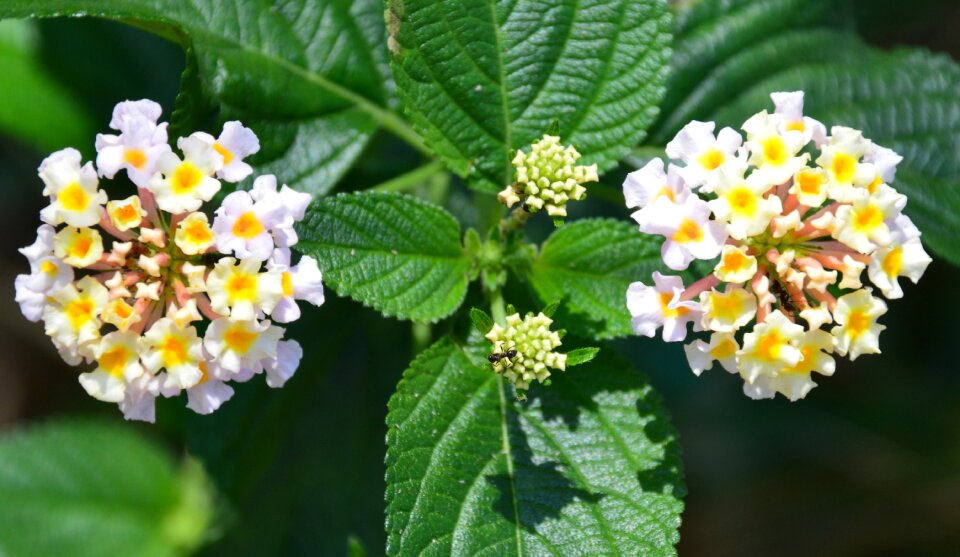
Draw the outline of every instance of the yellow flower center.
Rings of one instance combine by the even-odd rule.
[[[711,148],[699,157],[698,161],[703,168],[709,171],[715,170],[717,168],[722,165],[725,160],[724,154],[716,148]]]
[[[117,220],[125,223],[137,220],[140,216],[139,211],[131,204],[118,206],[114,213]]]
[[[713,316],[723,322],[733,323],[743,310],[743,304],[742,299],[737,296],[735,292],[731,292],[726,294],[716,292],[711,294],[709,298],[710,306],[710,310]]]
[[[233,234],[237,237],[245,239],[249,239],[259,236],[264,230],[263,225],[252,211],[242,214],[236,221],[232,230]]]
[[[670,187],[665,185],[661,189],[651,200],[651,203],[656,200],[662,197],[667,197],[671,202],[676,202],[676,198],[675,193]]]
[[[747,264],[747,258],[742,252],[734,250],[726,253],[723,257],[721,270],[725,273],[734,273],[738,271]]]
[[[287,272],[283,272],[281,276],[281,282],[284,296],[287,297],[293,296],[294,292],[292,277],[291,273]]]
[[[801,374],[803,375],[808,374],[812,371],[815,360],[815,354],[816,350],[815,346],[809,344],[801,347],[801,351],[802,359],[794,366],[785,367],[781,373]]]
[[[824,181],[823,177],[819,174],[815,172],[811,172],[801,171],[796,177],[800,192],[809,195],[819,195]]]
[[[146,163],[146,155],[142,149],[126,149],[124,153],[124,162],[137,169],[142,169]]]
[[[229,348],[236,353],[241,354],[245,354],[249,349],[258,336],[257,333],[248,331],[241,325],[237,325],[227,330],[224,335],[224,341]]]
[[[881,263],[881,266],[884,272],[891,278],[899,276],[902,269],[903,261],[903,251],[901,247],[895,247],[885,256]]]
[[[231,276],[226,282],[226,289],[228,294],[232,300],[253,300],[256,298],[257,284],[257,277],[253,275],[237,273]]]
[[[93,239],[88,235],[78,235],[74,240],[69,250],[70,257],[77,259],[84,259],[89,253],[93,244]]]
[[[185,161],[176,168],[171,179],[171,187],[175,195],[181,195],[190,193],[200,184],[204,176],[202,172],[192,163]]]
[[[837,182],[844,183],[848,183],[852,180],[855,170],[857,162],[852,156],[844,153],[836,153],[834,156],[831,169]]]
[[[40,268],[42,272],[48,275],[52,275],[56,273],[59,269],[57,265],[51,261],[47,260],[41,262]]]
[[[164,365],[168,369],[182,364],[188,361],[188,357],[187,348],[183,340],[172,334],[168,334],[161,346],[161,352]]]
[[[679,243],[685,243],[698,242],[703,239],[703,232],[701,228],[696,222],[689,218],[684,218],[677,230],[671,239]]]
[[[124,346],[117,346],[111,350],[104,352],[98,361],[100,367],[118,379],[123,379],[123,375],[124,369],[129,358],[129,352]]]
[[[756,195],[745,186],[742,185],[735,188],[726,194],[726,198],[733,212],[742,216],[751,216],[756,212],[757,204]]]
[[[779,358],[781,348],[784,342],[784,339],[778,330],[773,330],[761,336],[756,346],[755,353],[758,357],[769,361],[773,361]]]
[[[192,220],[186,224],[183,231],[188,241],[195,244],[207,244],[212,242],[213,238],[212,232],[207,224],[200,220]]]
[[[854,228],[860,231],[868,231],[874,229],[884,222],[884,218],[883,213],[874,205],[871,204],[858,211],[854,212],[853,222]]]
[[[846,328],[851,338],[856,339],[869,329],[872,322],[872,319],[866,315],[864,311],[859,309],[855,309],[850,312],[847,318]]]
[[[72,327],[76,330],[78,330],[94,318],[94,313],[95,305],[93,301],[87,298],[80,298],[66,305],[65,310],[67,316],[70,321]]]
[[[669,304],[673,298],[673,293],[659,293],[659,297],[662,313],[666,319],[676,319],[688,313],[689,309],[685,307],[669,308]]]
[[[62,206],[69,211],[80,211],[85,210],[89,202],[89,198],[87,193],[77,182],[73,182],[64,188],[57,196]]]
[[[787,123],[786,128],[789,131],[797,131],[802,132],[806,130],[806,127],[803,119]]]
[[[233,153],[218,142],[215,142],[213,145],[214,150],[221,154],[223,158],[224,165],[228,165],[232,161],[234,157]]]
[[[867,187],[870,194],[875,194],[880,185],[884,182],[883,181],[879,174],[875,178],[873,182],[871,182]]]
[[[772,136],[762,141],[762,147],[765,164],[775,166],[779,166],[785,163],[787,159],[787,152],[781,136]]]
[[[113,305],[112,310],[117,316],[124,320],[132,316],[133,312],[133,307],[121,299],[116,301]]]
[[[710,351],[711,356],[719,360],[728,358],[734,356],[738,349],[735,343],[729,339],[724,339],[713,348]]]

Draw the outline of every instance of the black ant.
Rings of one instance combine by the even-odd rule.
[[[506,362],[506,367],[511,367],[512,365],[511,358],[515,358],[519,353],[512,346],[503,352],[494,352],[487,357],[488,361],[495,366],[502,361]]]
[[[771,282],[770,290],[775,295],[781,306],[786,310],[793,313],[801,311],[807,306],[806,300],[802,293],[792,293],[788,287],[782,283],[779,277]]]

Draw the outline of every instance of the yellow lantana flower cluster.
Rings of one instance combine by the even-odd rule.
[[[120,102],[109,125],[119,134],[96,136],[97,161],[83,164],[79,151],[69,148],[49,155],[38,169],[51,203],[40,214],[42,222],[35,243],[21,250],[30,263],[30,272],[16,277],[16,297],[27,320],[44,322],[45,331],[65,361],[72,365],[88,364],[92,369],[79,375],[80,384],[93,398],[118,404],[127,419],[154,421],[156,396],[174,396],[187,391],[187,406],[202,415],[214,411],[234,393],[228,381],[244,381],[264,371],[270,386],[280,387],[295,371],[304,352],[295,340],[282,340],[285,331],[272,322],[291,322],[299,317],[298,298],[319,306],[323,301],[322,278],[316,262],[306,255],[292,267],[290,247],[298,242],[293,224],[303,218],[311,196],[278,185],[274,176],[258,176],[251,191],[231,192],[211,215],[201,210],[221,190],[221,182],[240,182],[254,171],[243,159],[259,150],[257,135],[237,122],[227,122],[218,138],[199,132],[177,139],[178,154],[168,145],[167,123],[158,123],[161,107],[151,100]],[[111,201],[100,187],[100,178],[113,179],[122,169],[137,188],[133,195]]]
[[[761,111],[745,121],[740,132],[727,127],[714,134],[715,123],[691,121],[666,147],[666,156],[677,161],[666,168],[659,158],[626,177],[623,194],[642,232],[663,236],[662,257],[666,267],[681,272],[697,259],[718,261],[711,274],[685,287],[680,277],[654,273],[652,286],[639,281],[630,285],[625,297],[635,333],[652,337],[661,326],[666,342],[686,339],[688,323],[709,335],[685,346],[690,367],[698,375],[718,361],[723,368],[744,378],[744,392],[752,398],[769,398],[778,393],[796,401],[816,386],[810,373],[834,374],[836,354],[854,359],[863,354],[879,353],[880,318],[888,305],[861,281],[863,271],[888,300],[903,297],[899,277],[918,282],[931,260],[922,247],[919,230],[902,211],[908,199],[892,187],[900,155],[865,138],[859,130],[835,125],[828,134],[824,124],[803,115],[803,92],[772,93],[775,112]]]

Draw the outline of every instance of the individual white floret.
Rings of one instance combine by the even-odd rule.
[[[632,325],[634,333],[653,338],[658,328],[663,327],[663,340],[667,342],[683,341],[686,336],[688,323],[693,323],[695,330],[700,330],[701,309],[700,304],[694,301],[681,301],[680,297],[684,290],[682,278],[674,276],[664,276],[655,271],[652,277],[655,285],[649,286],[637,281],[629,285],[626,296],[627,307],[632,317]]]

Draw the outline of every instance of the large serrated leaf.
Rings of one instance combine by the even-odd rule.
[[[379,125],[410,131],[388,108],[389,98],[382,3],[378,0],[337,1],[285,0],[268,6],[258,0],[147,0],[139,2],[120,0],[12,0],[0,3],[0,17],[93,16],[135,22],[145,28],[179,42],[195,55],[196,69],[203,83],[203,93],[215,102],[223,118],[239,118],[261,135],[262,151],[253,160],[263,172],[274,172],[296,188],[318,194],[326,193],[349,168]]]
[[[540,255],[533,261],[529,279],[542,302],[562,299],[560,319],[564,326],[584,336],[593,336],[597,338],[614,338],[631,334],[630,318],[625,301],[626,291],[631,282],[641,280],[649,282],[652,271],[662,269],[659,240],[648,235],[641,234],[635,225],[627,222],[604,219],[588,219],[577,221],[554,232],[543,245]]]
[[[838,20],[838,4],[825,0],[704,0],[679,17],[673,75],[670,81],[662,115],[652,135],[654,141],[664,145],[688,120],[715,120],[718,124],[739,127],[748,116],[771,105],[769,93],[776,91],[805,90],[806,98],[805,112],[828,125],[844,125],[862,129],[867,137],[904,155],[894,186],[910,197],[906,212],[924,232],[924,241],[936,253],[960,265],[960,187],[960,67],[948,58],[917,50],[883,52],[870,47],[852,35],[829,29],[829,22]]]
[[[62,422],[38,427],[3,438],[0,446],[0,554],[11,557],[77,557],[115,555],[146,557],[181,555],[199,545],[205,535],[212,509],[211,492],[202,471],[195,463],[180,471],[163,451],[138,436],[128,427],[82,422],[76,423]]]
[[[387,554],[391,556],[502,555],[651,555],[674,555],[684,489],[676,436],[658,396],[639,374],[605,351],[594,361],[564,373],[555,373],[550,388],[533,387],[526,403],[516,402],[512,391],[484,363],[482,352],[469,353],[449,339],[443,339],[419,356],[407,371],[389,405],[387,445]]]
[[[388,0],[388,27],[398,93],[413,123],[430,147],[457,173],[467,177],[473,186],[496,192],[512,181],[511,151],[526,146],[539,137],[558,119],[561,139],[578,147],[586,163],[597,163],[601,170],[608,169],[627,153],[624,148],[639,140],[656,115],[666,73],[671,21],[664,0],[568,0],[545,2],[538,0]]]
[[[298,249],[315,257],[327,283],[340,294],[349,296],[390,316],[419,321],[435,321],[449,315],[459,307],[466,293],[470,261],[461,246],[459,224],[450,214],[436,205],[403,194],[367,192],[339,195],[314,202],[298,229],[301,238]]]

